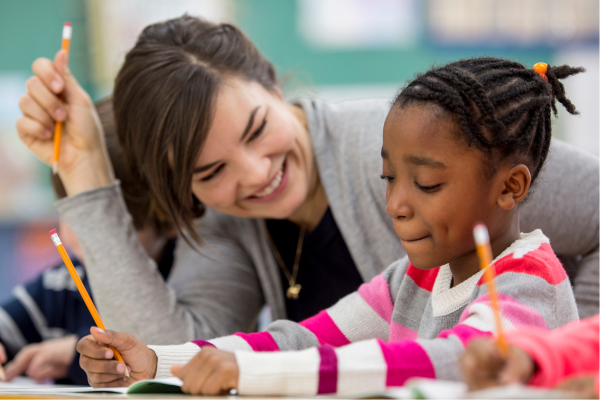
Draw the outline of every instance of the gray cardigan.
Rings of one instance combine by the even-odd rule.
[[[118,182],[111,185],[68,197],[57,202],[56,207],[62,217],[77,235],[84,254],[85,265],[97,306],[108,328],[132,333],[145,343],[173,344],[201,338],[206,339],[253,329],[259,312],[266,303],[271,309],[273,319],[286,318],[283,294],[277,265],[266,241],[264,220],[233,217],[210,210],[196,224],[203,241],[199,255],[182,240],[178,241],[175,263],[167,284],[162,279],[153,260],[145,253],[138,240],[124,203]],[[372,100],[330,104],[319,101],[306,100],[299,102],[306,114],[317,166],[333,215],[361,276],[366,282],[405,254],[385,210],[385,182],[380,179],[383,124],[389,109],[389,101]],[[599,164],[597,158],[559,141],[555,141],[538,189],[521,211],[521,231],[528,232],[540,227],[549,238],[556,252],[573,261],[579,271],[575,281],[582,289],[577,291],[580,310],[590,308],[589,313],[598,313],[598,190]]]

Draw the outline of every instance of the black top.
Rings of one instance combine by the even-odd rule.
[[[288,278],[280,268],[280,274],[288,319],[298,322],[310,317],[331,306],[344,296],[357,290],[363,281],[349,252],[345,242],[329,208],[317,227],[305,236],[298,272],[297,283],[302,286],[298,299],[288,299],[285,295],[289,286]],[[290,274],[291,275],[300,231],[299,227],[287,220],[266,220],[267,228]]]

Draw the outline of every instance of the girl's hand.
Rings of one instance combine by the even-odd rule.
[[[89,384],[94,388],[103,387],[128,386],[132,383],[141,380],[154,378],[156,374],[157,362],[157,357],[155,353],[140,341],[131,335],[92,327],[90,335],[83,338],[77,343],[77,351],[81,352],[80,365],[87,375]],[[125,363],[113,360],[114,353],[106,346],[111,345],[121,354]],[[125,376],[125,367],[129,370],[131,379],[129,381]]]
[[[67,53],[61,49],[56,55],[54,62],[44,58],[37,58],[32,65],[34,74],[26,83],[27,93],[22,96],[18,104],[23,114],[17,121],[17,130],[21,139],[40,160],[49,165],[52,163],[53,149],[53,140],[55,121],[63,121],[63,127],[59,163],[59,174],[69,195],[108,184],[114,180],[112,167],[106,153],[102,129],[93,104],[89,96],[80,86],[67,67]],[[59,94],[64,95],[64,104],[59,99]]]
[[[172,374],[180,378],[183,382],[182,388],[183,392],[195,395],[217,395],[228,394],[230,390],[238,388],[239,370],[234,353],[219,350],[213,347],[205,346],[186,366],[176,365],[171,368]]]
[[[470,390],[476,390],[494,386],[516,383],[527,384],[532,378],[535,371],[535,365],[533,360],[526,352],[515,346],[510,346],[506,358],[502,356],[496,342],[488,338],[484,339],[475,339],[470,343],[460,361],[463,377]]]

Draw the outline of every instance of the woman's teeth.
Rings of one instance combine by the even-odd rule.
[[[277,175],[273,180],[270,185],[261,191],[253,195],[253,197],[260,198],[265,197],[273,193],[279,186],[282,180],[284,171],[283,165],[282,167]]]

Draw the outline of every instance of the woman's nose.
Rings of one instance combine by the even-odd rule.
[[[270,177],[271,161],[269,157],[252,154],[245,154],[240,165],[240,170],[241,178],[239,182],[243,186],[249,187],[256,186],[258,187],[267,184]]]
[[[410,204],[406,191],[402,190],[400,185],[396,185],[392,190],[386,205],[386,210],[389,215],[394,219],[398,219],[407,220],[414,216],[414,212],[412,207]]]

